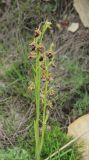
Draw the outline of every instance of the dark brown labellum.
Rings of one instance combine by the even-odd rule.
[[[53,57],[52,52],[48,52],[50,53],[47,53],[47,57],[50,59]]]
[[[43,61],[43,56],[41,56],[39,60],[42,61]]]
[[[44,51],[44,47],[39,47],[38,49],[42,54]]]
[[[31,52],[29,56],[28,57],[28,58],[33,59],[37,58],[36,57],[36,53],[35,52]]]
[[[40,30],[38,29],[36,29],[34,33],[34,36],[37,37],[40,35]]]
[[[32,51],[36,50],[34,49],[36,48],[34,44],[32,44],[31,47]]]

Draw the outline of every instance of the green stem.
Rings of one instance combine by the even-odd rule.
[[[47,118],[46,112],[47,100],[47,96],[48,92],[47,94],[48,86],[48,82],[46,79],[45,86],[45,91],[44,96],[45,94],[44,101],[43,116],[42,130],[41,137],[39,133],[39,129],[40,113],[40,98],[41,82],[41,73],[40,60],[39,62],[40,56],[40,52],[37,51],[36,56],[36,68],[35,83],[35,90],[36,106],[36,119],[34,124],[35,138],[36,145],[35,150],[35,156],[36,160],[40,160],[41,156],[42,147],[44,142],[44,136],[46,125],[47,120],[46,116]],[[40,36],[41,37],[35,38],[35,42],[37,46],[40,44],[42,44],[42,41],[45,33],[48,27],[49,29],[50,25],[48,22],[49,21],[46,21],[42,28],[42,31]],[[45,63],[46,73],[48,77],[48,66],[45,58]]]
[[[42,150],[44,140],[44,136],[46,127],[46,113],[47,99],[47,94],[48,82],[46,82],[45,86],[46,84],[45,88],[45,92],[44,105],[43,112],[43,116],[42,129],[42,134],[41,138],[40,151]]]
[[[47,123],[46,117],[46,113],[47,101],[48,89],[48,85],[49,83],[47,79],[45,83],[45,88],[44,99],[44,103],[43,112],[43,116],[42,129],[41,141],[40,148],[40,152],[41,152],[43,145],[44,141],[44,137],[46,126],[46,121]],[[46,77],[48,77],[48,66],[46,58],[46,55],[45,57],[45,63],[46,73]]]
[[[39,127],[40,113],[40,89],[41,75],[40,67],[39,56],[40,56],[38,52],[37,54],[36,63],[36,70],[35,85],[35,90],[36,104],[36,114],[35,129],[35,133],[36,147],[35,152],[36,156],[35,154],[37,160],[41,160],[38,158],[40,157],[39,153],[40,155],[39,150],[40,141],[39,132]]]

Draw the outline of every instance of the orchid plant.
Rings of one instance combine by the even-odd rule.
[[[31,82],[28,87],[28,88],[30,92],[34,91],[36,108],[36,118],[34,122],[35,141],[35,158],[36,160],[40,160],[41,159],[41,155],[42,149],[44,142],[45,131],[47,126],[47,123],[49,115],[49,107],[52,107],[52,102],[49,100],[51,95],[52,97],[55,93],[53,88],[51,86],[50,88],[50,83],[53,79],[52,73],[51,73],[50,69],[54,64],[54,58],[53,45],[52,43],[48,49],[47,50],[43,43],[43,39],[46,31],[48,30],[46,29],[50,29],[51,25],[51,23],[47,21],[45,23],[34,31],[34,37],[33,41],[30,45],[31,51],[29,57],[32,62],[34,70],[34,82]],[[41,127],[41,131],[40,129]]]

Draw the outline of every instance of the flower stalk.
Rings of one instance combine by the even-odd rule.
[[[30,60],[35,61],[35,65],[33,66],[35,71],[34,74],[34,83],[35,87],[33,87],[35,91],[34,93],[35,95],[36,113],[36,118],[34,122],[35,141],[35,160],[41,160],[41,156],[42,148],[44,143],[45,129],[46,131],[47,122],[49,115],[48,105],[49,93],[49,89],[50,79],[50,74],[49,69],[53,61],[53,52],[49,51],[51,50],[46,50],[42,42],[43,42],[44,35],[47,29],[49,29],[51,24],[50,22],[46,21],[45,23],[40,29],[36,29],[34,35],[34,39],[30,46],[31,46],[31,52],[29,56]],[[40,125],[40,123],[42,120],[42,124]],[[40,126],[41,126],[41,133],[40,130]],[[30,91],[30,85],[29,87],[28,87]],[[31,91],[32,91],[32,87],[31,86]],[[34,53],[34,55],[31,54]]]

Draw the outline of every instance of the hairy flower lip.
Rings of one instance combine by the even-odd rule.
[[[53,77],[51,76],[46,77],[44,74],[42,77],[42,81],[46,82],[44,81],[48,80],[46,81],[52,81],[53,79]]]
[[[28,57],[28,58],[33,59],[37,58],[36,57],[36,53],[32,51],[32,53],[31,51]]]
[[[42,56],[40,56],[39,60],[42,61],[43,61],[44,57]]]
[[[34,51],[36,49],[36,45],[33,41],[30,45],[31,46],[31,50]]]
[[[54,54],[52,51],[48,51],[46,54],[46,56],[50,59],[52,59]]]
[[[38,29],[37,28],[34,32],[34,36],[37,37],[40,35],[41,31]]]
[[[40,50],[40,53],[44,53],[45,47],[43,46],[39,46],[38,49],[39,52]]]

